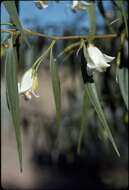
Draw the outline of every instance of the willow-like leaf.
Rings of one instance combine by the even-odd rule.
[[[22,172],[22,149],[21,136],[20,127],[19,102],[18,90],[17,79],[17,57],[16,48],[13,47],[12,39],[10,39],[10,49],[9,47],[6,54],[5,69],[6,87],[6,94],[7,102],[11,116],[12,116],[12,120],[15,130],[16,139],[18,151],[20,165],[20,169]]]
[[[85,89],[92,104],[93,105],[96,112],[100,121],[106,132],[108,136],[108,137],[112,144],[115,150],[119,157],[120,155],[116,145],[111,133],[110,129],[107,122],[105,118],[105,116],[100,103],[97,93],[95,84],[93,79],[92,76],[90,76],[84,80],[85,85]],[[84,42],[83,45],[83,55],[80,57],[84,57],[81,59],[81,63],[82,61],[83,63],[85,58],[85,65],[87,64],[86,47]],[[87,74],[86,69],[84,66],[85,74],[86,75],[88,76],[88,72]],[[83,71],[82,74],[83,76]]]
[[[12,0],[10,1],[3,1],[3,3],[11,19],[16,26],[19,31],[20,31],[22,36],[24,40],[28,46],[29,48],[30,46],[30,45],[28,41],[25,33],[20,20],[19,19],[19,18],[16,7],[15,3],[16,2]]]
[[[123,67],[124,68],[118,68],[117,75],[117,77],[121,93],[122,96],[127,109],[128,111],[128,93],[129,95],[128,90],[128,69]]]
[[[61,121],[61,94],[60,83],[59,74],[58,67],[56,61],[53,56],[53,50],[51,47],[50,54],[50,70],[52,82],[53,92],[55,103],[56,109],[57,125],[59,128]]]
[[[106,121],[104,113],[101,106],[100,101],[97,94],[95,83],[86,83],[85,86],[88,96],[91,102],[94,107],[95,110],[101,123],[105,129],[107,133],[108,137],[112,144],[118,156],[120,156],[120,154],[114,140],[109,127],[107,121]]]
[[[124,21],[126,33],[128,37],[128,29],[127,16],[128,15],[126,10],[125,12],[124,2],[125,3],[124,1],[120,0],[121,1],[116,1],[116,3],[119,8],[121,12],[121,16],[122,16]]]

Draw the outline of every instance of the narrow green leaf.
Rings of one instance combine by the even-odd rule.
[[[55,103],[56,109],[57,125],[59,128],[61,121],[61,91],[60,86],[59,73],[57,64],[53,56],[53,51],[51,47],[50,54],[50,70],[52,82],[53,92]]]
[[[95,5],[93,2],[92,5],[88,6],[87,9],[89,20],[89,36],[90,34],[92,38],[93,34],[94,36],[96,32],[96,12]]]
[[[120,0],[121,1],[116,1],[116,3],[119,8],[121,12],[121,16],[122,16],[124,21],[126,33],[128,37],[128,29],[127,16],[128,15],[126,10],[125,12],[124,2],[125,3],[124,1]]]
[[[50,49],[51,45],[48,49],[47,47],[47,51],[46,49],[41,56],[34,62],[33,67],[32,67],[35,72],[37,72],[41,63],[45,60],[50,51]]]
[[[123,67],[124,68],[118,68],[117,75],[119,85],[121,93],[122,96],[126,106],[126,107],[128,111],[128,69]]]
[[[122,6],[122,13],[124,20],[125,28],[127,36],[128,38],[128,26],[127,19],[126,12]]]
[[[82,141],[84,130],[85,126],[86,128],[87,122],[87,116],[88,108],[89,104],[88,106],[89,101],[88,103],[88,98],[86,90],[84,92],[83,98],[83,102],[82,107],[83,105],[82,109],[81,122],[81,127],[79,137],[78,145],[77,150],[78,154],[80,154],[81,143]]]
[[[88,96],[91,102],[94,107],[95,110],[102,125],[105,129],[107,133],[108,137],[112,144],[118,156],[120,156],[120,154],[114,140],[109,127],[105,118],[105,116],[101,106],[100,101],[97,94],[95,83],[86,83],[85,86]]]
[[[16,26],[19,31],[20,31],[22,36],[24,40],[28,46],[29,48],[30,46],[30,45],[28,41],[25,33],[20,20],[19,19],[19,18],[16,7],[15,3],[13,0],[11,1],[3,1],[3,3],[11,19]]]
[[[7,102],[12,119],[15,130],[16,139],[18,151],[20,165],[20,169],[22,173],[22,146],[21,141],[20,124],[19,106],[18,85],[17,84],[17,58],[16,47],[15,49],[12,45],[12,39],[10,39],[10,48],[8,48],[6,55],[5,69],[6,87]]]

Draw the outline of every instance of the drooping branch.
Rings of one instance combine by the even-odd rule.
[[[34,36],[38,36],[49,39],[56,40],[74,40],[78,39],[76,40],[83,39],[87,39],[90,37],[88,36],[77,35],[67,36],[51,36],[36,32],[30,31],[32,30],[25,29],[25,32],[30,35]],[[117,34],[107,34],[105,35],[96,35],[92,37],[95,39],[107,39],[117,37]]]
[[[37,36],[48,39],[55,40],[76,40],[83,39],[87,39],[91,36],[87,35],[88,36],[83,35],[79,35],[65,36],[58,36],[50,35],[52,36],[44,34],[32,31],[28,29],[24,29],[25,33],[29,35],[30,36]],[[102,35],[98,35],[92,36],[94,39],[107,39],[116,38],[117,36],[117,34],[106,34]],[[12,33],[16,31],[15,29],[10,29],[6,30],[1,30],[2,33],[6,32],[7,33]]]

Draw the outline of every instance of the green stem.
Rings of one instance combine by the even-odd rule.
[[[56,41],[54,40],[53,40],[49,47],[47,49],[36,61],[33,65],[32,68],[35,72],[37,72],[39,67],[43,60],[48,54],[51,49],[52,48]]]

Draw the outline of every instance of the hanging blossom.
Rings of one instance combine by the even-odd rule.
[[[32,69],[30,69],[26,71],[22,78],[21,82],[19,83],[18,84],[18,90],[19,94],[20,94],[24,95],[27,100],[31,99],[32,97],[32,95],[36,97],[38,97],[40,96],[36,94],[37,91],[39,87],[39,84],[37,75],[36,73],[33,77],[32,73]]]
[[[92,5],[92,3],[91,2],[81,1],[73,0],[72,7],[73,10],[75,11],[82,10],[86,10],[88,6]]]
[[[43,1],[45,0],[40,1],[36,0],[38,1],[34,1],[35,4],[37,8],[41,9],[49,7],[48,6],[48,1]]]
[[[107,63],[109,63],[115,59],[115,57],[112,57],[107,55],[103,53],[96,47],[92,44],[89,44],[86,50],[87,67],[88,70],[92,72],[93,71],[97,71],[102,72],[106,71],[107,68],[110,67],[110,64]]]

